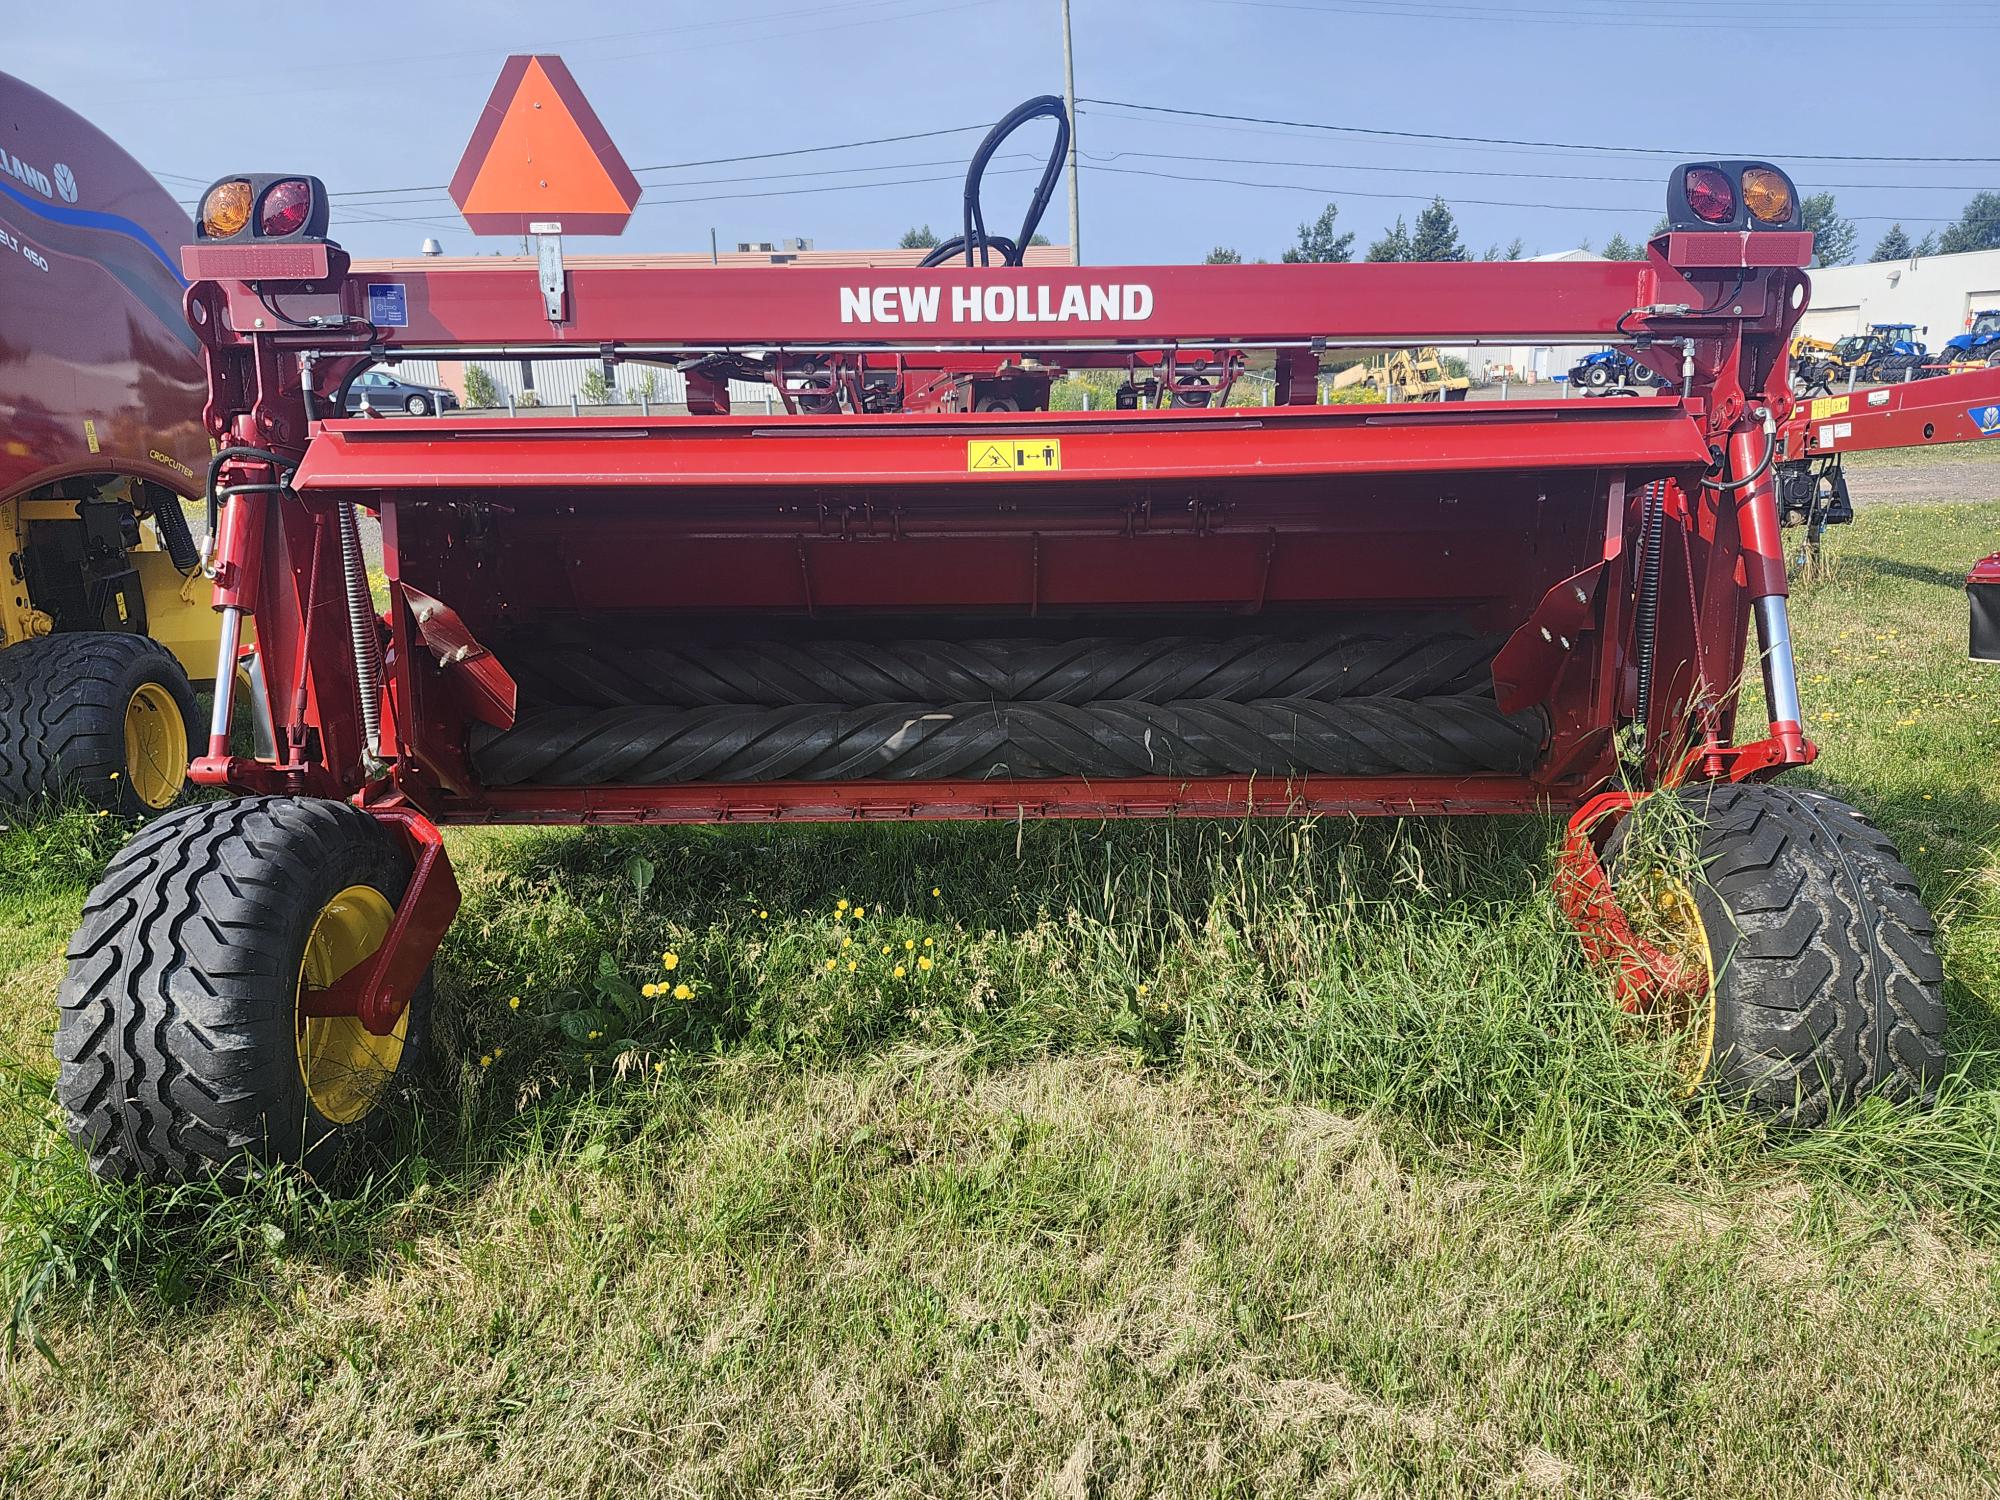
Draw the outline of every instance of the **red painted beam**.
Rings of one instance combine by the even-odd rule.
[[[1453,404],[1092,413],[933,414],[870,418],[672,417],[610,422],[598,417],[341,421],[323,424],[294,480],[300,491],[548,488],[567,491],[662,486],[755,486],[801,489],[852,486],[1046,487],[1121,482],[1357,474],[1499,472],[1706,465],[1709,457],[1700,430],[1677,398],[1473,405]],[[1011,472],[980,468],[979,455],[994,442],[1046,452],[1053,468]]]
[[[442,799],[433,812],[444,823],[629,823],[967,821],[1057,818],[1116,819],[1163,817],[1486,815],[1565,811],[1580,801],[1583,788],[1550,788],[1525,778],[1498,776],[1451,778],[1385,776],[1364,778],[1301,778],[1296,781],[1245,778],[992,781],[700,784],[662,786],[516,787],[487,789],[473,797]]]

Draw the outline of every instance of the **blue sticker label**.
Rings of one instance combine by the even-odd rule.
[[[2000,405],[1990,405],[1969,409],[1968,416],[1983,436],[1991,436],[2000,435]]]
[[[379,328],[408,327],[406,288],[402,283],[377,284],[371,282],[367,287],[369,322]]]

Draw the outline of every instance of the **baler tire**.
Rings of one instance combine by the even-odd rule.
[[[320,1180],[337,1181],[362,1158],[389,1118],[388,1101],[420,1070],[427,1046],[432,981],[425,975],[395,1033],[358,1052],[311,1046],[360,1023],[349,1018],[301,1019],[298,1000],[308,981],[323,988],[372,934],[378,951],[383,927],[411,876],[408,857],[366,812],[328,799],[253,796],[187,806],[145,827],[115,857],[86,903],[58,992],[57,1093],[69,1133],[100,1177],[159,1181],[245,1176],[281,1162],[302,1165]]]
[[[1548,729],[1541,709],[1503,716],[1488,694],[1451,697],[1169,702],[878,704],[857,708],[818,706],[543,710],[504,730],[475,725],[472,740],[474,770],[487,785],[656,785],[706,781],[723,782],[1251,775],[1525,774],[1532,766]]]
[[[562,639],[502,654],[519,685],[523,704],[538,707],[569,705],[595,708],[826,705],[858,708],[890,703],[978,701],[1088,703],[1100,701],[1245,700],[1264,698],[1438,697],[1483,692],[1500,640],[1438,630],[1418,634],[1377,625],[1307,638],[1247,635],[1218,640],[1187,636],[1091,637],[1066,641],[971,639],[747,641],[631,647],[601,638]]]
[[[172,805],[181,793],[189,748],[198,743],[199,710],[189,678],[172,654],[147,636],[111,632],[75,632],[42,637],[0,650],[0,803],[23,805],[71,791],[95,808],[130,818],[152,817]]]
[[[1690,882],[1710,969],[1708,1027],[1708,1045],[1692,1084],[1789,1128],[1813,1128],[1870,1095],[1898,1102],[1929,1103],[1944,1072],[1942,970],[1935,946],[1935,924],[1890,839],[1850,806],[1822,792],[1772,785],[1734,784],[1683,789],[1677,794],[1695,817],[1700,874]],[[1635,883],[1622,847],[1630,818],[1613,833],[1605,854],[1615,888]]]

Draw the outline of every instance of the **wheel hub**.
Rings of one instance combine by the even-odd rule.
[[[306,1016],[300,1008],[297,1026],[297,1060],[301,1078],[316,1110],[336,1124],[353,1124],[372,1110],[397,1071],[405,1045],[408,1020],[407,1007],[390,1033],[378,1036],[368,1031],[357,1016]],[[308,935],[300,966],[299,995],[328,988],[378,951],[393,921],[394,908],[386,897],[369,885],[353,885],[337,893],[323,906]]]
[[[1692,1094],[1700,1087],[1712,1061],[1715,1043],[1716,977],[1708,935],[1693,892],[1686,881],[1656,869],[1650,884],[1650,900],[1656,920],[1656,944],[1690,973],[1704,977],[1705,982],[1697,993],[1674,1000],[1660,1017],[1677,1041],[1676,1065],[1687,1093]]]
[[[152,682],[141,684],[129,698],[124,717],[124,754],[126,773],[134,796],[147,807],[156,810],[167,808],[179,794],[189,759],[187,730],[173,697],[164,686]]]

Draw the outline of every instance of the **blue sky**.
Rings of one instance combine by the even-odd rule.
[[[1438,142],[1213,121],[1086,104],[1080,126],[1084,259],[1097,264],[1192,261],[1216,243],[1273,259],[1330,198],[1361,249],[1391,221],[1442,192],[1474,251],[1520,237],[1530,253],[1645,234],[1659,213],[1667,169],[1681,149],[1766,156],[1791,169],[1806,191],[1832,185],[1868,251],[1893,216],[1912,232],[1953,218],[1974,189],[2000,189],[2000,163],[1814,162],[1792,154],[2000,157],[2000,110],[1989,87],[1953,85],[1952,62],[2000,41],[2000,12],[1977,0],[1652,0],[1074,0],[1079,96],[1271,119],[1646,150],[1580,151]],[[990,122],[1025,96],[1062,90],[1058,0],[741,0],[733,6],[491,0],[484,3],[260,4],[99,0],[86,9],[42,6],[10,16],[4,68],[83,112],[191,199],[200,180],[236,170],[311,170],[338,192],[416,191],[342,200],[334,234],[359,255],[410,253],[433,234],[454,254],[507,246],[470,235],[442,191],[506,53],[546,50],[563,55],[628,160],[646,183],[646,199],[617,249],[680,250],[803,234],[825,247],[889,244],[914,221],[950,233],[976,131],[816,155],[705,166],[679,164]],[[996,162],[987,195],[989,226],[1012,231],[1037,166],[1020,158]],[[1862,80],[1879,68],[1907,82],[1898,106]],[[1007,150],[1044,151],[1046,124],[1024,131]],[[1067,239],[1061,191],[1043,228]]]

